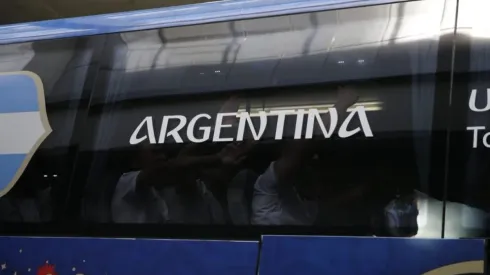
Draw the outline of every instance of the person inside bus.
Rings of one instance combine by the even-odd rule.
[[[259,175],[251,169],[241,169],[231,180],[227,186],[226,195],[226,208],[228,211],[230,222],[234,225],[249,225],[251,220],[251,212],[253,193],[254,185]]]
[[[489,229],[490,216],[489,213],[481,209],[457,202],[449,201],[443,202],[415,189],[414,196],[416,199],[419,213],[420,213],[418,220],[421,225],[418,233],[415,237],[433,238],[437,238],[441,236],[442,229],[442,214],[443,208],[445,205],[444,236],[448,238],[467,238],[484,237]]]
[[[242,142],[232,143],[224,146],[220,145],[218,148],[211,148],[206,154],[221,154],[227,151],[232,150],[241,155],[240,157],[222,159],[221,163],[214,165],[207,165],[199,168],[196,175],[200,181],[204,182],[207,188],[214,196],[225,210],[225,216],[227,223],[236,221],[241,216],[246,216],[250,206],[249,191],[250,187],[255,183],[254,172],[247,168],[244,162],[254,144],[246,141]],[[249,223],[249,218],[246,222]]]
[[[379,236],[415,236],[418,231],[418,209],[413,193],[415,181],[410,177],[398,177],[410,173],[404,165],[401,169],[392,161],[394,156],[403,152],[389,152],[385,157],[378,154],[376,163],[370,163],[369,159],[362,159],[360,167],[349,163],[352,159],[359,159],[359,155],[344,156],[344,151],[337,155],[331,150],[324,150],[322,142],[311,140],[294,140],[287,143],[279,159],[271,163],[269,167],[256,181],[253,197],[251,223],[258,225],[316,225],[332,227],[355,228],[362,227],[360,234],[375,234]],[[345,116],[347,109],[358,101],[357,93],[351,88],[341,88],[335,106],[339,114],[339,122]],[[322,119],[328,125],[328,115]],[[356,167],[354,173],[352,167]]]
[[[243,148],[233,144],[228,144],[217,154],[194,156],[188,154],[184,148],[176,157],[168,159],[164,154],[159,154],[147,149],[142,151],[142,157],[144,161],[144,168],[138,171],[129,172],[122,175],[116,187],[112,203],[113,220],[118,223],[197,223],[201,224],[216,223],[224,223],[223,209],[205,183],[199,176],[200,169],[238,163],[243,158]]]
[[[112,202],[112,214],[114,222],[123,223],[193,223],[204,224],[224,222],[223,204],[218,201],[212,191],[216,192],[217,182],[229,181],[234,175],[235,168],[242,161],[250,147],[246,142],[239,144],[228,144],[217,152],[208,151],[203,144],[189,144],[182,148],[176,157],[168,158],[167,155],[149,147],[144,148],[141,152],[143,166],[141,170],[123,174],[119,180],[115,190]],[[237,108],[236,98],[232,97],[222,108],[220,112],[228,111]]]
[[[398,180],[397,184],[386,185],[386,179],[396,179],[395,170],[392,166],[392,158],[378,156],[379,161],[372,165],[366,162],[353,173],[349,160],[358,159],[358,155],[335,154],[334,150],[324,150],[325,142],[293,140],[287,143],[279,159],[271,163],[269,167],[258,179],[256,183],[253,197],[251,223],[258,225],[316,225],[343,228],[361,228],[360,234],[368,234],[410,236],[417,234],[417,209],[411,208],[411,201],[397,198],[396,193],[405,199],[405,194],[410,194],[411,183],[403,184],[404,179]],[[335,106],[341,118],[345,117],[347,109],[357,101],[358,97],[353,88],[340,88],[338,100]],[[323,120],[328,125],[329,116],[324,116]],[[395,190],[397,186],[402,186],[401,190]],[[326,167],[338,167],[335,169],[326,169]]]
[[[316,142],[311,140],[294,140],[287,143],[279,159],[272,162],[265,172],[256,180],[252,203],[252,214],[251,223],[257,225],[313,225],[316,221],[319,210],[319,194],[321,193],[322,185],[322,181],[329,179],[314,175],[326,169],[313,169],[308,165],[315,154],[315,148]],[[344,117],[348,108],[354,104],[358,98],[357,92],[350,88],[340,88],[337,101],[335,107],[339,115],[339,121]],[[329,116],[324,116],[323,121],[328,125]],[[363,193],[362,192],[354,192],[356,197]]]

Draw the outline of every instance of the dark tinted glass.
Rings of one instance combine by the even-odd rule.
[[[487,133],[490,121],[488,117],[490,77],[489,71],[490,67],[490,32],[488,28],[489,19],[483,12],[488,5],[485,1],[472,0],[460,2],[459,10],[455,58],[454,84],[452,96],[448,179],[445,234],[449,237],[459,236],[464,232],[468,232],[468,236],[488,236],[488,218],[490,191],[488,168],[490,164]]]
[[[422,1],[343,10],[108,35],[93,90],[88,117],[81,134],[82,143],[73,184],[71,208],[84,222],[151,225],[157,228],[176,225],[228,226],[240,231],[240,225],[264,229],[276,226],[291,228],[314,228],[323,233],[394,236],[440,237],[442,231],[446,122],[440,118],[448,113],[452,43],[451,31],[455,13],[455,1]]]
[[[52,131],[32,157],[29,164],[15,186],[4,196],[0,198],[0,221],[12,223],[43,223],[56,221],[62,218],[75,162],[77,143],[78,121],[84,119],[88,105],[87,81],[90,77],[92,60],[97,54],[97,41],[90,38],[82,38],[7,45],[0,46],[0,74],[13,73],[20,71],[29,71],[38,75],[44,88],[45,102],[49,124]],[[31,157],[28,153],[35,149],[35,140],[39,140],[37,134],[49,133],[47,128],[34,130],[34,125],[40,125],[40,112],[23,110],[5,113],[2,108],[2,142],[1,146],[2,168],[15,165],[15,155],[21,156],[25,159]],[[23,87],[13,87],[2,89],[3,93],[21,92]],[[8,95],[3,94],[2,105],[18,103],[11,102]],[[39,107],[35,101],[36,108],[44,109],[43,103]],[[2,78],[2,87],[6,88],[4,78]],[[11,179],[2,176],[2,181]],[[33,99],[25,98],[24,103]],[[6,173],[7,169],[1,169],[2,173]]]
[[[46,232],[141,236],[149,234],[162,237],[192,232],[192,236],[206,239],[208,233],[230,237],[268,233],[310,233],[323,234],[461,238],[487,235],[488,187],[486,183],[487,147],[486,91],[488,87],[486,61],[487,29],[482,1],[470,0],[460,4],[456,40],[454,34],[456,1],[436,1],[411,2],[323,12],[88,37],[0,46],[0,72],[31,71],[39,76],[44,86],[48,119],[53,131],[42,143],[15,187],[0,199],[1,230],[12,225],[23,225],[6,231],[10,234],[28,231],[30,235]],[[18,142],[0,144],[1,154],[12,152],[25,140],[18,138]],[[43,226],[25,227],[24,222]]]

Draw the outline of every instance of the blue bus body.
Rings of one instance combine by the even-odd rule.
[[[232,0],[164,8],[0,26],[0,274],[260,274],[377,274],[426,275],[486,274],[486,239],[490,235],[488,214],[490,210],[488,116],[490,105],[490,20],[485,13],[488,3],[484,0],[422,0],[418,1],[356,0]]]

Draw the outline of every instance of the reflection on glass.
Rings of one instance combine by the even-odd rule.
[[[456,44],[458,49],[455,53],[455,76],[451,101],[455,103],[451,108],[453,119],[450,134],[448,171],[447,172],[448,183],[444,232],[446,237],[454,238],[463,237],[489,237],[489,214],[490,208],[489,199],[490,193],[489,184],[490,176],[487,171],[489,166],[489,152],[485,145],[485,136],[489,125],[488,114],[485,110],[487,103],[486,89],[490,87],[490,80],[488,72],[490,65],[488,55],[490,42],[488,33],[488,24],[489,20],[482,9],[489,5],[487,1],[472,0],[459,3],[459,12]]]
[[[411,237],[473,237],[476,233],[465,228],[484,230],[488,206],[482,153],[469,153],[466,160],[452,164],[458,153],[445,153],[447,139],[451,149],[460,145],[462,140],[446,138],[446,126],[434,122],[454,110],[442,103],[448,96],[450,62],[445,63],[446,48],[452,49],[451,25],[455,20],[456,0],[436,0],[399,3],[358,8],[114,34],[82,40],[39,42],[2,49],[20,66],[39,73],[45,85],[47,106],[54,132],[42,146],[38,161],[11,194],[0,200],[0,219],[20,221],[44,221],[53,219],[52,200],[64,201],[63,196],[70,197],[69,206],[76,203],[83,221],[120,224],[241,225],[315,228],[326,233],[352,232],[357,235]],[[471,52],[471,68],[485,68],[484,59]],[[0,68],[12,68],[11,60],[0,55]],[[438,164],[445,161],[448,154],[450,167],[441,169]],[[478,40],[478,52],[485,51],[484,40]],[[486,117],[478,117],[475,123],[486,123]],[[445,172],[456,177],[445,182]],[[28,184],[37,181],[44,183],[35,188]],[[482,72],[477,87],[487,75]],[[58,189],[58,182],[70,187]],[[65,152],[72,145],[74,154]],[[457,166],[466,168],[462,175]]]
[[[68,148],[72,145],[72,136],[76,126],[75,121],[83,91],[83,85],[94,53],[94,49],[91,44],[97,38],[75,38],[53,41],[40,41],[0,46],[0,73],[10,73],[22,71],[29,71],[39,76],[43,87],[49,124],[53,130],[35,153],[24,172],[13,188],[4,196],[0,197],[0,222],[29,223],[42,223],[54,221],[56,213],[61,212],[65,205],[67,192],[59,192],[69,186],[69,181],[73,166],[73,161]],[[1,131],[9,131],[18,138],[13,140],[18,144],[8,144],[9,140],[3,139],[4,143],[0,147],[7,148],[17,148],[22,144],[22,140],[29,139],[29,132],[22,131],[20,126],[15,132],[5,128]],[[15,119],[17,123],[22,123],[20,119]]]
[[[442,193],[444,186],[430,182],[432,151],[431,146],[437,71],[449,71],[438,67],[437,51],[441,36],[454,15],[442,11],[454,9],[456,2],[440,0],[390,4],[377,6],[126,33],[111,36],[111,45],[102,61],[110,69],[98,78],[100,84],[95,87],[92,105],[106,107],[89,115],[89,126],[95,137],[83,141],[82,148],[94,155],[86,185],[84,218],[96,222],[172,224],[216,224],[270,226],[308,226],[338,232],[348,229],[360,235],[423,237],[440,237],[442,232],[443,203],[431,192]],[[91,207],[96,201],[109,213],[105,219],[97,214],[102,207]]]

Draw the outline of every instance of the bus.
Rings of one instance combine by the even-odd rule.
[[[24,23],[0,26],[0,274],[259,274],[382,274],[425,275],[486,274],[486,238],[490,236],[490,140],[490,19],[485,13],[490,4],[487,0],[429,0],[407,1],[383,0],[232,0]]]

